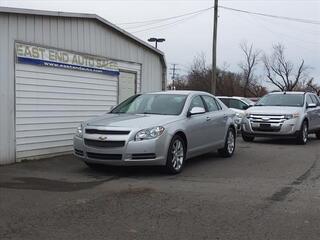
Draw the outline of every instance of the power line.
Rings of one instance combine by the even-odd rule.
[[[320,25],[320,21],[316,20],[307,19],[297,18],[288,17],[284,16],[274,15],[263,13],[257,12],[253,12],[245,10],[237,9],[223,6],[219,6],[219,8],[220,8],[233,11],[249,14],[262,16],[266,17],[275,18],[283,20],[293,21],[303,23],[309,24]]]
[[[125,24],[130,24],[147,23],[139,26],[126,28],[127,29],[138,29],[142,27],[145,27],[150,26],[150,28],[143,29],[135,31],[132,33],[137,33],[151,30],[156,29],[162,28],[182,22],[199,15],[212,9],[214,8],[212,7],[208,7],[210,8],[202,9],[197,11],[191,12],[184,14],[179,15],[166,18],[162,18],[158,19],[135,22],[127,23]],[[296,18],[288,17],[284,16],[274,15],[264,13],[254,12],[239,9],[231,8],[223,6],[219,6],[219,8],[220,8],[237,12],[244,13],[252,15],[256,15],[266,17],[278,19],[283,20],[291,21],[308,24],[320,25],[320,21],[308,19]],[[159,23],[172,20],[174,19],[178,19],[179,20],[175,21],[156,26],[152,26]],[[184,18],[181,17],[186,17]],[[178,18],[183,18],[181,19]]]
[[[200,9],[200,10],[187,13],[170,17],[164,18],[155,19],[142,21],[130,22],[122,23],[117,24],[119,25],[132,25],[139,24],[161,22],[171,20],[178,18],[184,17],[187,16],[192,15],[206,11],[207,11],[213,8],[214,7],[208,7],[210,8]]]
[[[180,19],[176,21],[160,25],[144,29],[132,32],[133,33],[137,33],[146,31],[155,29],[164,28],[168,26],[176,24],[182,22],[186,21],[197,16],[201,14],[203,14],[203,12],[199,13],[198,13],[183,19]]]
[[[199,15],[210,10],[214,8],[215,7],[208,7],[210,8],[201,9],[196,11],[190,12],[183,14],[165,18],[161,18],[142,21],[119,23],[119,25],[132,25],[143,24],[138,26],[129,27],[125,28],[128,30],[133,29],[138,29],[144,27],[152,26],[153,27],[148,28],[139,30],[133,32],[133,33],[137,33],[151,30],[156,29],[162,28],[182,22]],[[320,25],[320,21],[316,20],[289,17],[269,14],[258,12],[254,12],[240,9],[232,8],[220,5],[219,8],[232,11],[249,14],[251,15],[255,15],[272,18],[283,20],[291,21],[308,24]],[[154,25],[164,22],[169,21],[174,19],[179,19],[175,21],[156,26],[153,26]]]

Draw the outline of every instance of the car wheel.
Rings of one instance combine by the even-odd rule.
[[[236,139],[235,130],[233,128],[229,128],[227,134],[226,141],[225,139],[225,144],[223,148],[218,150],[219,154],[223,157],[227,158],[232,156],[235,150],[236,143]]]
[[[317,139],[320,139],[320,130],[316,132],[316,135]]]
[[[305,145],[307,143],[308,139],[308,125],[307,121],[304,121],[302,124],[302,125],[297,137],[297,143],[301,145]]]
[[[186,149],[184,141],[180,136],[176,135],[172,138],[168,151],[166,166],[167,171],[172,174],[177,174],[181,172],[186,158]]]
[[[246,135],[243,133],[242,134],[242,139],[246,142],[250,142],[254,141],[255,136],[254,138],[254,136],[250,136]]]

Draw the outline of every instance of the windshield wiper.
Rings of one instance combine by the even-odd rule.
[[[159,113],[148,112],[144,112],[141,114],[157,114]]]
[[[145,112],[141,113],[144,114],[157,115],[172,115],[167,113],[162,113],[150,112]]]

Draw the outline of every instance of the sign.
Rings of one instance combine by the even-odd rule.
[[[119,76],[119,71],[117,62],[103,58],[96,57],[88,55],[69,52],[67,51],[48,48],[42,47],[19,43],[16,43],[16,54],[18,63],[44,66],[51,67],[63,68],[67,69],[84,71],[96,73],[106,74],[114,76]]]

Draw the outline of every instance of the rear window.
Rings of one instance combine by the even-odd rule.
[[[226,98],[219,98],[220,102],[221,100],[228,108],[230,105],[230,99]]]

